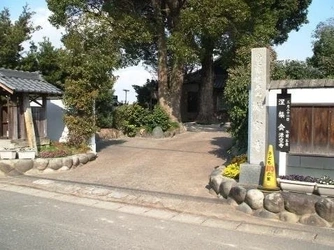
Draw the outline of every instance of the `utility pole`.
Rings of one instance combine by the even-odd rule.
[[[129,89],[123,89],[123,90],[125,93],[125,104],[127,104],[127,92],[129,92]]]

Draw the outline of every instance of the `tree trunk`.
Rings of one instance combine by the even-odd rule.
[[[177,119],[174,121],[181,122],[181,103],[182,89],[184,78],[184,68],[182,63],[175,62],[175,64],[173,68],[171,73],[170,90],[171,96],[170,101],[171,99],[172,116]]]
[[[173,66],[169,72],[168,66],[167,45],[166,41],[167,37],[165,30],[163,9],[167,9],[164,1],[153,0],[152,2],[155,9],[156,18],[157,22],[157,32],[158,40],[157,44],[158,48],[158,98],[159,104],[169,115],[172,120],[177,122],[181,122],[181,110],[180,106],[182,89],[184,73],[183,69],[183,65],[174,59]]]
[[[212,49],[206,49],[204,56],[201,62],[202,66],[201,83],[199,93],[199,113],[196,119],[197,122],[207,124],[214,122],[214,115],[213,92],[213,80],[214,78]]]
[[[173,117],[172,112],[173,111],[171,106],[169,89],[168,78],[167,52],[166,36],[162,11],[165,7],[163,5],[165,4],[158,0],[151,0],[154,7],[157,24],[157,34],[158,40],[157,38],[158,56],[158,102],[161,107],[168,113],[172,120],[177,120],[176,117]]]

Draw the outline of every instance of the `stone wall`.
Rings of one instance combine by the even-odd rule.
[[[80,154],[59,158],[47,158],[25,159],[1,160],[0,163],[0,175],[11,176],[15,176],[24,174],[29,175],[29,174],[46,173],[50,173],[56,171],[64,171],[75,168],[95,159],[97,154],[91,153],[87,153],[85,154]]]
[[[244,186],[240,184],[233,179],[227,178],[222,176],[222,169],[221,167],[214,170],[209,177],[209,182],[210,186],[215,192],[219,198],[226,199],[228,203],[237,209],[251,215],[269,219],[275,219],[292,223],[298,223],[315,226],[326,227],[334,227],[334,199],[321,197],[316,195],[311,195],[280,191],[274,192],[265,192],[258,189]]]

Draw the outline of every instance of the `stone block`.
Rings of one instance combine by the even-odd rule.
[[[260,185],[261,175],[262,169],[263,167],[262,166],[258,164],[253,164],[245,163],[240,165],[240,171],[239,182],[240,184],[253,185]]]

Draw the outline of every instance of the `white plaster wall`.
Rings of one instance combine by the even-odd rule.
[[[62,100],[58,99],[59,100],[48,100],[47,103],[47,130],[48,138],[52,140],[53,141],[66,142],[68,133],[68,130],[64,123],[63,119],[64,115],[64,104]],[[89,143],[92,152],[96,153],[96,144],[95,135],[93,135]]]
[[[64,112],[64,105],[62,100],[58,99],[59,100],[48,100],[47,103],[47,133],[49,138],[53,141],[62,141],[62,137],[66,136],[66,130],[65,125],[63,120]]]
[[[293,174],[310,175],[318,177],[325,174],[329,175],[334,179],[334,158],[324,157],[302,156],[289,156],[288,154],[286,174]],[[291,94],[291,104],[325,104],[334,105],[334,88],[325,88],[317,89],[311,88],[313,89],[291,89],[287,92]],[[272,90],[269,92],[268,105],[269,118],[268,127],[268,142],[275,147],[276,141],[276,102],[277,94],[282,92],[279,90]],[[278,165],[279,163],[278,151],[275,151],[275,161]]]

